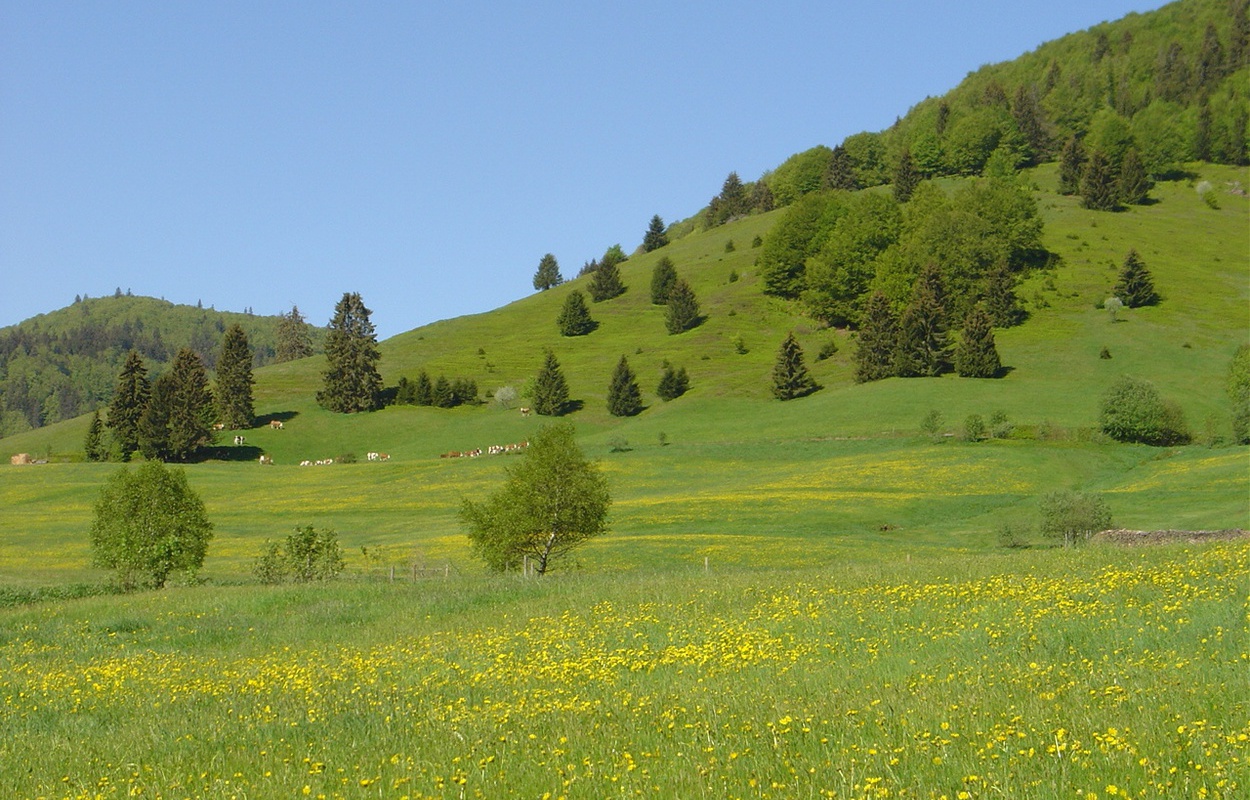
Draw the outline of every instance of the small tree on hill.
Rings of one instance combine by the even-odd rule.
[[[142,359],[136,351],[131,350],[124,363],[108,410],[107,423],[122,460],[127,462],[131,455],[139,446],[138,424],[150,400],[152,389],[147,377],[147,371]]]
[[[371,311],[365,307],[360,293],[345,293],[336,306],[326,339],[327,368],[323,373],[323,389],[317,395],[318,403],[328,410],[341,413],[352,413],[375,410],[381,407],[382,381],[376,366],[380,356],[377,346],[375,329],[370,319]]]
[[[1158,446],[1169,446],[1189,443],[1190,435],[1181,408],[1174,402],[1164,400],[1152,383],[1123,375],[1104,394],[1101,405],[1100,422],[1103,432],[1117,441],[1139,443]]]
[[[1067,140],[1060,154],[1059,171],[1059,193],[1063,195],[1074,195],[1081,192],[1081,179],[1084,168],[1085,156],[1080,139],[1074,135]]]
[[[1152,183],[1147,174],[1146,169],[1136,148],[1129,148],[1125,154],[1117,183],[1117,188],[1120,201],[1127,204],[1139,205],[1147,202]]]
[[[558,416],[564,413],[568,405],[569,395],[567,384],[555,355],[551,350],[547,350],[543,364],[536,377],[533,389],[533,406],[536,413],[545,416]]]
[[[898,347],[898,323],[888,300],[879,290],[870,297],[865,309],[858,333],[857,349],[854,357],[855,365],[855,381],[861,383],[895,376],[894,355]]]
[[[922,178],[913,161],[910,150],[904,150],[894,173],[893,180],[893,192],[895,200],[900,203],[906,203],[911,197]]]
[[[962,377],[983,378],[993,378],[998,376],[1001,370],[1001,361],[996,349],[991,320],[980,305],[973,307],[964,324],[961,340],[955,352],[955,367],[958,375]]]
[[[246,334],[239,325],[234,324],[227,329],[222,341],[221,352],[217,362],[216,399],[221,421],[227,429],[246,429],[252,426],[254,419],[254,407],[252,389],[254,382],[252,372],[253,355]]]
[[[593,331],[596,326],[590,315],[582,292],[574,290],[567,296],[557,321],[558,328],[563,336],[578,336],[585,335]]]
[[[668,244],[668,238],[666,234],[666,227],[661,217],[658,214],[653,216],[644,237],[643,244],[643,252],[651,252]]]
[[[1131,249],[1126,257],[1113,292],[1127,307],[1134,308],[1156,304],[1160,299],[1154,288],[1152,276],[1135,249]]]
[[[604,261],[593,271],[588,290],[593,302],[602,302],[617,297],[625,292],[626,288],[621,279],[617,259],[608,259],[606,255]]]
[[[519,463],[506,469],[507,478],[503,487],[480,504],[464,499],[459,516],[467,530],[472,551],[493,570],[501,572],[521,569],[528,565],[537,575],[543,575],[560,559],[589,539],[606,532],[607,514],[611,501],[606,479],[595,464],[589,462],[574,440],[574,428],[568,424],[544,426],[537,432]]]
[[[431,405],[438,408],[452,408],[455,404],[454,394],[452,390],[451,383],[444,375],[439,375],[433,384],[431,391]]]
[[[563,279],[560,274],[557,260],[553,254],[547,253],[541,259],[533,280],[533,285],[536,290],[543,291],[563,283]]]
[[[1095,151],[1091,156],[1083,171],[1081,186],[1082,203],[1086,209],[1108,211],[1115,210],[1118,206],[1119,191],[1113,165],[1107,156],[1100,151]]]
[[[1041,524],[1040,529],[1042,534],[1061,541],[1066,548],[1088,540],[1093,534],[1110,528],[1112,519],[1109,507],[1100,495],[1068,491],[1059,491],[1044,495],[1040,501]]]
[[[1005,262],[999,262],[985,277],[984,299],[985,309],[994,326],[1006,328],[1016,325],[1023,321],[1025,315],[1015,291],[1016,278]]]
[[[414,383],[412,392],[413,404],[420,406],[430,406],[434,405],[433,385],[426,370],[422,369],[418,374],[416,381]]]
[[[318,530],[311,525],[297,528],[281,543],[268,543],[265,551],[254,567],[254,573],[264,583],[279,583],[289,580],[302,583],[334,579],[341,573],[345,565],[337,534],[332,530]]]
[[[667,402],[682,396],[689,388],[689,379],[685,367],[676,369],[666,361],[664,365],[664,370],[656,392],[663,401]]]
[[[91,462],[107,461],[108,454],[103,435],[103,426],[98,409],[93,414],[84,441],[84,451],[86,459]]]
[[[858,181],[856,176],[853,162],[849,154],[841,144],[833,148],[825,174],[825,188],[854,191],[859,189]]]
[[[614,370],[607,395],[607,405],[610,415],[621,417],[638,415],[643,409],[640,390],[634,373],[629,366],[626,356],[623,355]]]
[[[894,363],[896,374],[902,377],[935,377],[946,371],[949,365],[949,335],[946,316],[945,295],[937,265],[929,264],[917,280],[912,300],[900,318]]]
[[[182,348],[175,357],[170,370],[159,378],[153,388],[151,399],[140,420],[138,433],[140,448],[146,458],[177,461],[186,461],[198,454],[200,449],[212,443],[214,438],[212,426],[216,411],[207,373],[198,355],[189,348]]]
[[[176,571],[195,572],[202,564],[213,532],[202,501],[189,486],[182,468],[171,469],[156,461],[148,461],[132,472],[124,466],[107,481],[96,504],[90,538],[95,564],[115,571],[121,588],[128,590],[146,582],[157,588],[163,587],[170,575]]]
[[[1250,444],[1250,345],[1243,344],[1238,347],[1230,363],[1226,384],[1226,392],[1233,406],[1232,423],[1234,441],[1239,445]]]
[[[275,362],[280,363],[310,356],[314,353],[309,327],[297,306],[293,306],[289,314],[281,314],[276,333]]]
[[[802,397],[812,393],[820,388],[805,368],[803,352],[794,335],[790,332],[778,352],[773,372],[773,393],[776,398],[783,401]]]
[[[668,257],[664,256],[659,259],[653,269],[650,291],[652,304],[659,305],[667,304],[672,290],[678,279],[674,264]]]
[[[701,321],[700,307],[692,289],[685,280],[679,278],[670,291],[666,311],[666,328],[670,334],[677,334],[697,326]]]

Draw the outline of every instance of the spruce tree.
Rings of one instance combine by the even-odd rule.
[[[902,154],[894,174],[893,185],[893,194],[896,201],[900,203],[906,203],[910,198],[921,181],[921,177],[914,164],[910,151],[905,149]]]
[[[937,266],[930,264],[921,274],[917,281],[912,300],[901,316],[894,362],[896,374],[902,377],[937,377],[949,367],[949,337],[945,296]]]
[[[1094,151],[1084,169],[1081,182],[1082,203],[1086,209],[1112,211],[1117,207],[1118,191],[1113,166],[1107,156],[1100,151]]]
[[[858,345],[855,355],[855,381],[861,383],[895,376],[894,355],[897,348],[898,326],[897,320],[888,300],[882,292],[875,291],[865,307],[858,334]]]
[[[642,411],[641,393],[634,374],[628,363],[626,356],[622,355],[612,375],[607,397],[607,408],[611,415],[620,417],[636,415]]]
[[[103,437],[103,424],[98,409],[93,414],[84,442],[84,450],[87,461],[92,462],[98,462],[107,460],[107,450]]]
[[[171,373],[165,373],[156,380],[152,387],[151,397],[139,421],[137,431],[140,451],[147,460],[167,460],[169,445],[169,426],[176,390]]]
[[[678,279],[674,264],[669,257],[665,256],[660,258],[653,269],[650,291],[651,295],[651,302],[656,305],[663,305],[667,304],[672,289]]]
[[[783,401],[802,397],[812,393],[820,388],[811,377],[804,364],[803,352],[794,335],[790,332],[778,352],[773,371],[773,393],[776,398]]]
[[[1193,147],[1193,154],[1196,159],[1202,161],[1210,161],[1212,154],[1212,119],[1209,105],[1204,98],[1199,108],[1195,125],[1195,131]]]
[[[545,416],[558,416],[564,413],[568,404],[569,394],[567,384],[555,355],[551,350],[547,350],[543,364],[536,377],[533,392],[533,408],[536,413]]]
[[[327,368],[323,373],[323,390],[317,393],[317,402],[327,410],[343,413],[351,413],[376,410],[381,407],[382,381],[376,366],[380,356],[377,346],[374,326],[370,320],[370,310],[365,307],[360,293],[345,293],[336,306],[326,339]]]
[[[1126,152],[1122,162],[1120,174],[1117,185],[1119,199],[1122,203],[1140,205],[1147,201],[1152,184],[1147,175],[1145,167],[1136,148],[1129,148]]]
[[[1081,178],[1085,161],[1085,155],[1080,139],[1074,135],[1067,140],[1060,154],[1059,171],[1059,193],[1063,195],[1074,195],[1079,193],[1081,189]]]
[[[622,283],[617,259],[613,258],[609,259],[606,255],[603,261],[593,272],[588,289],[590,295],[593,302],[602,302],[616,297],[626,292],[626,286]]]
[[[1005,262],[999,262],[987,275],[985,281],[984,299],[985,309],[994,326],[1006,328],[1016,325],[1023,321],[1025,315],[1015,292],[1016,277],[1010,270]]]
[[[439,375],[434,382],[431,392],[431,403],[434,407],[441,408],[450,408],[455,405],[454,396],[450,381],[443,375]]]
[[[279,363],[311,356],[313,351],[309,327],[297,306],[293,305],[289,314],[281,314],[276,333],[275,361]]]
[[[1127,255],[1119,275],[1119,279],[1113,291],[1114,295],[1130,308],[1134,308],[1156,304],[1160,299],[1154,288],[1152,276],[1135,249],[1131,249]]]
[[[1049,138],[1046,132],[1046,125],[1035,87],[1021,84],[1017,89],[1012,107],[1012,113],[1018,129],[1030,148],[1030,163],[1037,164],[1049,154]]]
[[[775,199],[771,189],[766,181],[762,180],[758,180],[752,186],[749,202],[751,210],[760,213],[765,213],[775,209]]]
[[[962,377],[983,378],[993,378],[998,376],[1001,370],[1001,362],[995,344],[991,318],[979,304],[973,308],[965,321],[962,333],[961,341],[955,352],[955,367],[958,375]]]
[[[182,348],[176,356],[168,372],[160,377],[153,388],[152,398],[140,423],[140,445],[145,457],[167,461],[185,461],[193,457],[213,440],[212,426],[216,411],[207,373],[199,356],[189,348]]]
[[[238,324],[230,325],[224,335],[216,371],[216,399],[221,421],[227,429],[246,429],[252,426],[254,419],[254,406],[252,388],[254,383],[252,371],[253,356],[246,334]]]
[[[434,404],[433,389],[433,385],[426,370],[422,369],[419,373],[413,387],[412,394],[412,403],[419,406],[431,406]]]
[[[147,371],[142,359],[133,349],[128,355],[120,373],[107,414],[107,425],[111,430],[123,461],[128,461],[132,453],[140,447],[138,431],[139,421],[150,401],[152,389],[147,377]]]
[[[683,279],[678,279],[670,291],[666,311],[666,328],[670,334],[677,334],[697,326],[702,321],[699,304],[689,284]]]
[[[547,253],[541,259],[533,280],[534,289],[541,291],[549,289],[562,283],[563,279],[560,274],[557,260],[553,254]]]
[[[841,144],[833,149],[825,175],[825,188],[852,191],[860,189],[856,175],[853,162],[849,154]]]
[[[590,315],[582,292],[574,290],[567,296],[557,321],[558,328],[563,336],[578,336],[585,335],[593,331],[596,326]]]
[[[644,237],[643,244],[643,252],[651,252],[668,244],[665,224],[658,214],[653,216]]]
[[[661,399],[666,402],[681,396],[688,390],[689,380],[685,366],[675,370],[666,360],[664,370],[656,392]]]

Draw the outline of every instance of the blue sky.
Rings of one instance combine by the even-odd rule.
[[[531,278],[543,253],[554,252],[566,277],[616,242],[633,251],[654,213],[671,222],[691,215],[716,194],[730,170],[751,181],[795,152],[887,126],[921,98],[944,93],[981,64],[1009,60],[1065,33],[1163,5],[1159,0],[1090,0],[930,2],[503,3],[455,2],[0,2],[0,327],[120,288],[177,302],[272,315],[297,304],[311,322],[325,325],[343,291],[361,292],[381,339],[438,319],[490,310],[532,292]]]

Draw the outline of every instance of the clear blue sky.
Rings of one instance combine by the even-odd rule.
[[[730,170],[751,181],[792,154],[864,130],[881,131],[925,96],[942,94],[982,64],[1008,60],[1073,30],[1164,5],[1158,0],[1086,0],[931,2],[568,2],[77,2],[0,0],[0,327],[120,288],[177,302],[273,315],[297,303],[311,323],[325,324],[344,291],[361,292],[381,339],[441,318],[490,310],[532,292],[531,278],[543,253],[554,252],[566,277],[616,242],[633,251],[654,213],[672,222],[694,213],[713,196]]]

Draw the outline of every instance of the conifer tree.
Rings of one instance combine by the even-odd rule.
[[[700,307],[691,287],[685,280],[679,278],[673,286],[670,292],[666,310],[666,328],[670,334],[677,334],[695,327],[701,322]]]
[[[1048,155],[1050,147],[1044,118],[1035,87],[1021,84],[1017,89],[1012,107],[1012,113],[1018,129],[1030,148],[1030,163],[1036,164]]]
[[[108,411],[107,425],[111,430],[123,461],[128,461],[132,453],[139,448],[138,425],[141,418],[150,401],[152,389],[147,377],[147,371],[142,359],[136,351],[131,350],[124,363]]]
[[[1250,3],[1246,0],[1233,0],[1232,21],[1230,28],[1230,38],[1227,56],[1226,70],[1230,73],[1237,71],[1250,61]]]
[[[280,314],[280,320],[277,327],[276,334],[275,361],[281,363],[313,355],[313,349],[309,327],[297,306],[293,305],[289,314]]]
[[[897,320],[888,300],[882,292],[875,291],[865,307],[858,334],[858,345],[855,355],[855,381],[861,383],[895,376],[894,355],[897,349],[898,327]]]
[[[902,377],[937,377],[949,367],[949,336],[944,292],[937,266],[930,263],[917,280],[912,300],[901,316],[899,323],[898,343],[894,359],[896,374]]]
[[[557,321],[558,328],[563,336],[578,336],[585,335],[593,331],[596,326],[590,315],[582,292],[574,290],[567,296]]]
[[[651,252],[668,244],[668,240],[665,225],[661,217],[657,214],[652,217],[648,229],[644,235],[643,246],[643,252]]]
[[[1005,262],[999,262],[987,275],[985,281],[984,299],[985,309],[993,325],[999,327],[1011,327],[1023,321],[1025,315],[1015,292],[1016,278]]]
[[[859,189],[858,181],[856,176],[853,161],[843,145],[838,145],[832,151],[825,177],[825,184],[826,188],[850,191],[855,191]]]
[[[439,375],[433,384],[431,392],[431,403],[434,407],[441,408],[452,408],[455,404],[454,395],[450,381],[443,375]]]
[[[805,367],[802,350],[793,334],[789,333],[778,352],[773,372],[773,393],[776,398],[783,401],[808,395],[820,388],[812,378]]]
[[[1113,210],[1117,207],[1118,189],[1113,166],[1107,156],[1100,151],[1094,151],[1084,169],[1081,184],[1082,201],[1085,208],[1093,210]]]
[[[1197,60],[1194,78],[1194,86],[1200,93],[1212,89],[1225,74],[1225,57],[1223,48],[1218,32],[1213,23],[1208,23],[1205,30],[1203,42]]]
[[[675,369],[665,360],[663,373],[657,388],[657,394],[665,403],[683,395],[689,388],[689,378],[685,366]]]
[[[904,150],[894,173],[893,192],[895,200],[900,203],[906,203],[911,197],[921,180],[921,176],[915,166],[911,155],[910,150]]]
[[[960,377],[993,378],[998,376],[1001,370],[1001,361],[996,348],[991,319],[979,304],[970,311],[963,327],[961,341],[955,352],[955,368]]]
[[[1131,249],[1127,255],[1119,275],[1118,281],[1113,292],[1127,307],[1132,308],[1156,304],[1160,299],[1154,288],[1152,276],[1135,249]]]
[[[419,373],[413,387],[412,394],[413,398],[412,402],[416,405],[421,406],[431,406],[434,404],[433,389],[433,385],[426,370],[422,369]]]
[[[536,413],[545,416],[558,416],[564,413],[568,405],[569,395],[567,384],[555,355],[551,350],[547,350],[543,364],[536,377],[533,392],[533,406]]]
[[[629,366],[626,356],[622,355],[612,375],[607,397],[607,404],[608,410],[611,415],[620,417],[636,415],[642,411],[641,393],[634,373]]]
[[[665,256],[660,258],[653,269],[651,284],[651,302],[656,305],[666,305],[671,292],[678,279],[674,264],[669,257]]]
[[[1209,104],[1204,100],[1199,107],[1195,127],[1193,150],[1194,156],[1197,160],[1210,161],[1212,154],[1212,119]]]
[[[758,180],[752,186],[750,198],[750,210],[760,213],[765,213],[772,210],[776,207],[773,193],[767,182],[763,180]]]
[[[588,290],[593,302],[600,302],[612,299],[624,293],[626,288],[621,279],[617,260],[614,258],[610,259],[605,255],[603,262],[593,271]]]
[[[1126,151],[1122,164],[1117,186],[1120,201],[1127,204],[1144,204],[1147,200],[1152,184],[1147,175],[1145,167],[1136,148],[1130,148]]]
[[[560,274],[557,260],[553,254],[547,253],[541,259],[533,280],[534,289],[541,291],[549,289],[562,283],[563,279]]]
[[[198,354],[189,348],[182,348],[176,356],[168,372],[159,378],[153,388],[151,400],[140,421],[139,429],[141,450],[147,458],[168,461],[185,461],[195,456],[200,449],[213,442],[212,424],[216,411],[207,373]]]
[[[1074,195],[1079,193],[1081,188],[1081,178],[1085,161],[1084,149],[1079,138],[1074,135],[1067,140],[1060,154],[1059,171],[1059,193],[1063,195]]]
[[[374,326],[370,320],[370,310],[365,307],[360,293],[345,293],[336,306],[326,339],[327,368],[323,373],[323,390],[317,393],[317,402],[327,410],[343,413],[352,413],[377,410],[381,405],[382,381],[376,366],[380,356],[377,346]]]
[[[103,425],[98,409],[93,414],[84,442],[84,450],[87,461],[98,462],[107,460],[107,451],[103,437]]]
[[[227,429],[246,429],[252,426],[254,419],[254,406],[252,388],[254,383],[252,371],[253,356],[246,334],[239,325],[234,324],[227,329],[222,340],[221,353],[217,360],[216,391],[217,407],[220,413],[220,420]]]

